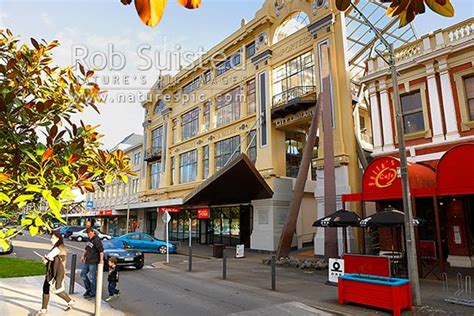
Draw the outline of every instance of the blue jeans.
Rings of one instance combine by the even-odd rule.
[[[117,282],[110,282],[109,280],[108,287],[109,296],[115,295],[119,293],[119,291],[120,290],[116,289]]]
[[[83,264],[80,276],[83,281],[85,289],[87,294],[88,292],[91,296],[95,296],[96,292],[96,283],[97,269],[98,265],[96,264],[85,264],[87,263]]]

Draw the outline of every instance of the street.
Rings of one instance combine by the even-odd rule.
[[[258,291],[249,289],[236,288],[209,281],[205,282],[195,278],[162,269],[151,267],[152,263],[166,260],[166,256],[146,253],[145,258],[145,266],[143,270],[127,269],[121,270],[119,288],[121,292],[121,297],[110,302],[113,307],[131,315],[223,315],[274,306],[276,304],[288,302],[286,300],[266,294],[265,291]],[[25,234],[14,241],[16,255],[22,258],[39,259],[33,251],[43,254],[49,249],[49,240],[44,236],[31,237]],[[70,254],[78,254],[78,260],[86,243],[65,241],[66,245]],[[174,254],[170,255],[171,263],[184,261],[186,257]],[[107,297],[106,282],[106,274],[104,277],[103,297]],[[80,263],[76,272],[76,282],[82,284],[79,274]],[[66,267],[70,269],[70,259]]]

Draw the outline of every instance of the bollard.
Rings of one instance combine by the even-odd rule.
[[[95,311],[94,315],[96,316],[100,316],[101,314],[101,309],[102,293],[103,275],[103,271],[104,263],[99,263],[97,269],[97,275],[96,282],[97,280],[96,289],[95,307]]]
[[[272,255],[271,262],[271,284],[272,290],[276,291],[276,256],[274,255]]]
[[[72,254],[71,259],[71,264],[70,277],[69,294],[74,294],[75,279],[76,273],[76,268],[77,254]]]
[[[192,270],[192,248],[193,247],[189,246],[189,267],[188,269],[190,273]]]
[[[226,279],[227,277],[227,255],[224,249],[223,254],[223,279]]]

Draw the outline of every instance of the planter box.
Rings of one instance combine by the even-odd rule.
[[[339,304],[343,304],[349,302],[376,307],[384,309],[392,310],[394,315],[401,315],[401,310],[406,309],[413,310],[410,280],[406,279],[392,278],[368,275],[352,274],[347,274],[339,277],[338,286],[338,300]]]

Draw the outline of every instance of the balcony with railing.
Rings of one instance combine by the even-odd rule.
[[[315,95],[316,90],[316,86],[296,86],[273,96],[272,105],[272,118],[276,118],[283,117],[289,114],[293,114],[306,109],[310,107],[315,105],[316,100]]]
[[[152,161],[160,159],[162,156],[162,147],[160,146],[158,147],[152,147],[147,149],[145,155],[145,161]]]

